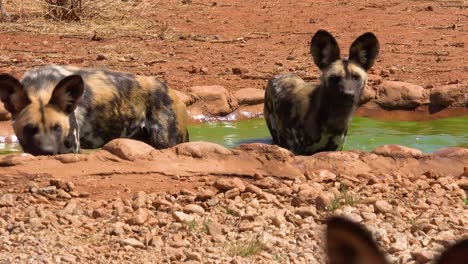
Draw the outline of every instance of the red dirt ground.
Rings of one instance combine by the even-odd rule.
[[[0,32],[0,72],[8,72],[20,77],[26,68],[47,63],[74,64],[82,66],[103,67],[148,75],[153,74],[162,76],[172,88],[183,91],[194,85],[223,85],[231,91],[249,87],[263,88],[268,78],[275,74],[293,71],[310,80],[316,79],[318,71],[310,56],[308,47],[311,36],[319,29],[327,29],[336,37],[345,55],[350,44],[358,35],[370,30],[378,36],[381,46],[380,56],[372,72],[383,76],[389,80],[399,80],[414,83],[428,88],[445,84],[466,82],[468,78],[468,60],[466,42],[468,38],[468,11],[466,1],[406,1],[398,0],[376,1],[324,1],[255,1],[235,0],[214,2],[203,0],[184,5],[181,1],[162,1],[156,10],[145,10],[143,16],[156,23],[167,23],[170,28],[170,38],[165,40],[134,36],[121,37],[103,36],[101,41],[91,41],[91,35],[40,35],[33,33],[4,31]],[[87,183],[91,191],[113,192],[120,183],[135,183],[133,179],[119,176],[120,180],[113,178],[113,185],[100,177],[94,176]],[[242,75],[233,74],[232,68],[241,67],[249,73]],[[168,181],[166,186],[174,186],[170,177],[162,177]],[[98,55],[104,55],[107,59],[97,60]]]

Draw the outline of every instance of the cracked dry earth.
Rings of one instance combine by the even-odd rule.
[[[439,252],[459,239],[468,237],[468,208],[466,194],[468,187],[468,150],[461,148],[447,148],[428,154],[401,146],[382,146],[372,152],[334,152],[317,154],[309,157],[292,155],[289,151],[273,146],[258,144],[242,145],[232,150],[211,143],[195,142],[182,144],[167,150],[155,150],[143,143],[116,139],[97,152],[85,155],[61,155],[54,157],[35,157],[27,155],[13,155],[0,158],[0,263],[289,263],[325,263],[324,240],[324,220],[331,215],[343,215],[366,226],[394,263],[429,263]]]

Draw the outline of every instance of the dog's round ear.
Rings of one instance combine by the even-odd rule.
[[[367,32],[357,38],[352,44],[349,51],[349,60],[354,62],[361,66],[363,69],[368,70],[372,67],[379,53],[379,43],[377,38],[372,32]]]
[[[362,264],[366,263],[381,264],[386,264],[388,263],[384,256],[368,231],[360,225],[342,217],[335,216],[330,218],[327,220],[326,241],[326,248],[329,261],[328,264],[342,264],[349,263]]]
[[[8,74],[0,74],[0,99],[4,104],[5,109],[13,115],[18,113],[26,106],[31,102],[28,96],[19,80],[12,76]]]
[[[310,51],[316,65],[322,70],[328,67],[334,62],[340,58],[340,50],[338,44],[336,40],[328,31],[324,30],[320,30],[315,33],[311,40]]]
[[[468,262],[468,239],[467,239],[460,241],[453,245],[443,252],[439,258],[436,262],[438,264],[449,264],[464,263]]]
[[[55,105],[59,109],[64,112],[68,114],[74,111],[78,103],[78,101],[84,93],[84,81],[80,75],[70,75],[61,80],[57,85],[54,90],[52,94],[51,98],[49,102],[50,105]]]

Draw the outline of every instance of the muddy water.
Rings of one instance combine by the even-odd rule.
[[[383,144],[396,144],[403,145],[419,149],[425,152],[431,152],[442,147],[451,146],[459,146],[468,147],[468,116],[463,117],[451,118],[424,122],[379,121],[373,119],[358,117],[354,117],[348,133],[348,136],[344,148],[346,150],[356,149],[369,151]],[[204,123],[193,126],[189,128],[190,136],[191,141],[203,140],[221,144],[227,147],[232,147],[240,143],[251,142],[272,142],[264,120],[262,119],[252,119],[248,120],[235,122],[222,122]]]
[[[356,149],[369,151],[383,144],[398,144],[416,148],[428,153],[443,147],[450,146],[457,146],[468,147],[468,116],[429,121],[419,122],[384,121],[380,121],[372,119],[359,117],[354,117],[348,133],[348,136],[344,148],[346,150]],[[251,119],[242,121],[210,122],[197,124],[189,127],[190,141],[208,141],[220,144],[229,147],[233,147],[241,143],[258,142],[271,143],[271,138],[265,123],[264,119]],[[0,141],[0,154],[21,153],[21,150],[18,144],[12,143],[7,144]],[[84,149],[83,153],[89,153],[90,151]]]

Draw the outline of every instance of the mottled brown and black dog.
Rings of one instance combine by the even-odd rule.
[[[6,109],[13,115],[13,128],[23,150],[34,155],[51,155],[65,153],[77,153],[82,148],[99,148],[112,139],[122,137],[136,139],[147,143],[158,149],[171,147],[179,143],[188,141],[188,134],[186,126],[187,116],[185,105],[167,85],[154,77],[140,76],[128,73],[115,72],[104,69],[89,69],[70,66],[46,65],[28,70],[20,80],[8,74],[0,74],[0,98]]]
[[[367,71],[371,68],[379,53],[379,43],[374,33],[366,33],[357,38],[351,45],[348,58],[341,58],[338,44],[334,37],[326,31],[320,30],[312,37],[310,51],[315,63],[321,69],[320,83],[316,85],[304,82],[301,78],[294,74],[278,75],[269,80],[265,94],[264,116],[273,139],[273,143],[290,150],[296,154],[309,155],[322,151],[328,151],[341,150],[344,142],[352,115],[358,105],[359,99],[367,81]]]

